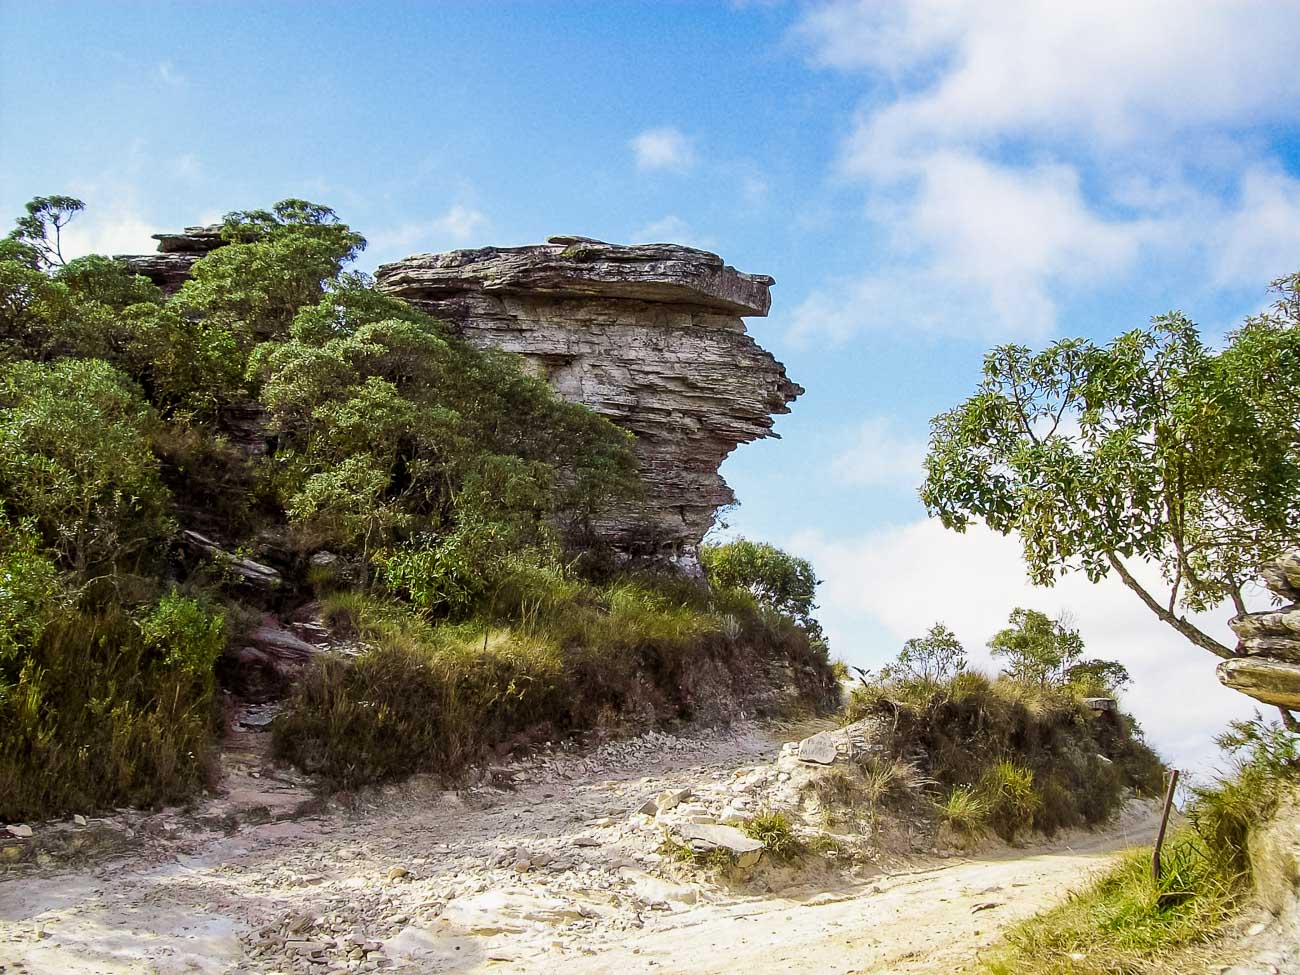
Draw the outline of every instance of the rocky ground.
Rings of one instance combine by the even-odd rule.
[[[1008,923],[1052,904],[1125,846],[1150,839],[1153,811],[1133,805],[1109,831],[1070,836],[1026,850],[990,849],[976,855],[942,850],[929,832],[897,821],[871,841],[844,842],[794,868],[761,861],[719,877],[660,851],[666,834],[681,840],[790,800],[819,767],[800,760],[789,740],[816,729],[740,727],[722,736],[652,734],[583,751],[560,749],[485,771],[480,783],[453,792],[423,779],[329,807],[261,758],[256,736],[230,752],[227,794],[196,809],[42,825],[0,847],[9,862],[0,885],[0,972],[30,975],[135,973],[522,972],[610,973],[959,972]]]

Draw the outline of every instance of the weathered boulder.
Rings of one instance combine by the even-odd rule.
[[[610,511],[594,526],[598,534],[629,554],[665,555],[693,567],[695,550],[719,509],[735,498],[717,470],[735,446],[772,435],[773,415],[783,413],[803,389],[788,379],[783,366],[747,336],[741,316],[767,314],[772,278],[738,272],[713,253],[673,244],[617,245],[576,237],[551,237],[546,244],[418,255],[378,268],[376,287],[405,299],[454,325],[466,339],[481,347],[502,349],[521,356],[565,398],[587,405],[633,432],[647,498]]]

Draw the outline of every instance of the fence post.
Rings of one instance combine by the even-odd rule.
[[[1173,802],[1176,787],[1179,777],[1179,770],[1172,769],[1165,798],[1161,820],[1152,855],[1152,876],[1153,884],[1159,885],[1161,873],[1161,851],[1166,832],[1167,825]]]

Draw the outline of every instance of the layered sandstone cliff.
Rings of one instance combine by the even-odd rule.
[[[653,552],[690,563],[718,508],[735,500],[717,468],[737,445],[772,435],[773,415],[784,413],[803,389],[788,379],[783,366],[747,335],[742,317],[767,315],[773,278],[739,272],[709,252],[672,244],[616,245],[578,237],[551,237],[546,244],[419,255],[378,268],[375,285],[453,324],[471,343],[519,354],[565,398],[587,405],[633,432],[647,495],[639,504],[612,511],[596,526],[598,533],[628,552]]]
[[[1218,676],[1222,683],[1266,703],[1300,712],[1300,551],[1284,555],[1263,569],[1261,573],[1265,586],[1288,604],[1274,610],[1239,615],[1228,623],[1239,638],[1239,656],[1224,661],[1218,668]]]
[[[551,237],[546,244],[416,255],[378,269],[375,285],[450,323],[471,343],[517,354],[567,399],[587,405],[634,433],[646,494],[640,501],[607,512],[594,527],[596,534],[627,554],[667,557],[692,568],[695,551],[719,509],[735,499],[717,469],[736,445],[772,436],[773,416],[784,413],[803,388],[788,379],[784,367],[746,333],[743,317],[767,315],[773,278],[739,272],[713,253],[673,244],[616,245],[579,237]],[[179,234],[158,234],[158,253],[120,258],[171,294],[182,285],[195,261],[223,244],[218,227],[192,227]]]

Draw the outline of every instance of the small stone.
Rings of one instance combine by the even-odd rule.
[[[666,790],[658,795],[656,799],[656,803],[657,811],[661,813],[671,810],[677,806],[683,801],[691,796],[691,789],[687,788],[678,790]]]
[[[513,865],[513,869],[516,873],[521,874],[527,873],[531,869],[532,865],[530,861],[526,859],[522,859],[516,861]]]
[[[399,866],[393,866],[388,872],[387,876],[390,881],[396,881],[407,877],[409,872],[406,868]]]
[[[85,816],[77,813],[73,818],[75,825],[83,827],[87,825],[87,820]]]
[[[33,834],[33,830],[31,826],[24,824],[14,824],[6,826],[6,831],[11,835],[17,838],[30,838]]]

